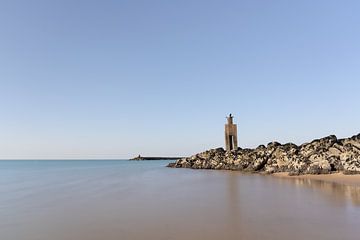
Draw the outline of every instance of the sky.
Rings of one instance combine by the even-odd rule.
[[[342,138],[358,134],[360,118],[360,2],[356,0],[305,0],[299,1],[269,0],[180,0],[164,1],[110,0],[0,0],[0,159],[108,159],[128,158],[139,154],[151,156],[185,156],[224,145],[224,126],[227,114],[232,113],[237,124],[240,147],[255,147],[272,141],[302,143],[332,134]]]

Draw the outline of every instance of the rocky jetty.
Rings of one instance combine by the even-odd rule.
[[[291,175],[312,174],[328,174],[334,172],[342,172],[345,174],[355,174],[360,173],[360,134],[350,138],[340,139],[333,135],[307,143],[298,146],[292,143],[285,144],[283,145],[277,142],[270,142],[267,146],[261,145],[255,149],[243,149],[239,148],[230,152],[226,152],[223,148],[212,149],[195,155],[178,160],[174,163],[169,163],[169,167],[179,168],[231,170],[249,172],[262,172],[266,173],[287,172]]]

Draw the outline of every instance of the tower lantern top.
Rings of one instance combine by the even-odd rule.
[[[228,125],[229,124],[233,124],[233,114],[232,116],[231,112],[227,118]]]

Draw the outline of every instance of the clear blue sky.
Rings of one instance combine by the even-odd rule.
[[[152,1],[32,0],[0,0],[0,158],[126,158],[140,153],[146,155],[188,155],[213,147],[223,146],[223,125],[227,114],[232,112],[238,125],[240,147],[253,147],[273,141],[300,143],[330,134],[345,137],[360,133],[360,2],[329,0],[274,1],[256,0],[239,1],[210,0]]]

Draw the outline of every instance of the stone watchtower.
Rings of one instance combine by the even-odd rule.
[[[237,125],[235,124],[233,124],[233,117],[231,113],[227,118],[227,124],[225,124],[225,139],[226,151],[238,150],[237,135]]]

